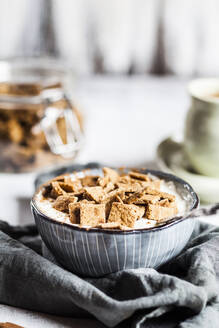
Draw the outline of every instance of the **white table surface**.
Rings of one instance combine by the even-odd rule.
[[[86,144],[76,162],[99,161],[107,165],[146,166],[152,168],[156,166],[155,155],[157,144],[166,136],[183,131],[184,118],[189,105],[189,100],[186,90],[187,81],[169,77],[162,78],[142,76],[127,78],[117,76],[107,77],[98,77],[92,78],[82,78],[75,83],[74,90],[75,99],[83,110],[85,118]],[[29,199],[33,191],[33,175],[22,175],[14,177],[0,174],[1,183],[0,198],[1,218],[13,224],[20,224],[33,222],[29,207]],[[21,325],[26,328],[42,327],[64,328],[71,327],[104,327],[95,320],[61,318],[10,307],[0,304],[0,322],[10,321]],[[212,223],[217,224],[218,217],[209,219]]]

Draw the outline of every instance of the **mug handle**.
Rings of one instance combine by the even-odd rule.
[[[45,109],[44,116],[40,122],[41,128],[45,134],[46,140],[51,150],[54,154],[59,155],[66,158],[71,158],[75,156],[76,152],[80,150],[83,141],[83,137],[80,125],[77,117],[67,96],[64,94],[62,99],[66,100],[67,107],[63,109],[60,109],[53,106],[53,102],[46,98],[44,100],[45,105]],[[65,123],[66,137],[66,143],[63,142],[62,138],[58,129],[57,122],[59,118],[64,119]]]

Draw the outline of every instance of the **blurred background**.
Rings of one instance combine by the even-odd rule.
[[[37,0],[0,0],[0,59],[4,61],[21,59],[24,63],[34,59],[46,60],[53,63],[53,67],[65,67],[65,74],[71,77],[69,86],[72,96],[73,102],[83,115],[83,124],[85,136],[84,146],[74,162],[86,163],[92,161],[97,161],[112,166],[116,165],[158,167],[156,150],[159,143],[169,136],[176,135],[182,141],[186,114],[189,108],[189,98],[187,90],[187,83],[191,78],[199,76],[216,76],[219,72],[219,46],[218,42],[219,22],[218,18],[219,4],[218,0],[119,0]],[[6,163],[0,177],[3,186],[0,203],[2,210],[2,217],[13,223],[23,223],[32,221],[29,209],[29,200],[34,190],[35,174],[28,178],[22,174],[4,174],[9,171]],[[9,118],[9,147],[19,147],[19,170],[22,171],[22,162],[24,156],[28,157],[28,165],[35,170],[35,154],[30,153],[31,136],[22,141],[20,135],[28,129],[24,119]],[[0,126],[3,130],[2,134],[5,139],[5,116],[0,116]],[[13,157],[14,148],[8,148],[6,156]],[[4,80],[4,71],[0,66],[0,80]],[[49,163],[44,156],[43,161],[45,170]],[[39,146],[48,152],[44,141],[43,145]]]
[[[219,101],[217,119],[208,124],[208,112],[205,116],[207,125],[214,127],[210,133],[215,136],[213,153],[217,158],[217,178],[198,175],[184,156],[184,135],[186,115],[191,107],[191,102],[188,90],[188,81],[197,77],[219,76],[219,0],[0,0],[0,195],[0,207],[1,219],[15,225],[34,223],[30,208],[30,200],[35,190],[34,182],[38,175],[63,163],[70,165],[77,163],[97,162],[110,166],[144,167],[165,170],[181,177],[191,184],[203,202],[213,203],[219,201]],[[45,81],[48,77],[47,71],[51,71],[51,75],[58,73],[58,83],[64,93],[68,92],[71,104],[69,108],[75,113],[85,136],[83,146],[77,156],[63,158],[54,153],[50,143],[42,128],[42,119],[45,113],[45,104],[41,102],[41,94],[51,82]],[[60,109],[62,115],[60,123],[61,135],[66,129],[63,124],[63,117],[73,122],[72,112],[65,113],[67,99],[63,97],[57,101],[49,99],[55,114]],[[9,308],[7,317],[9,321],[20,321],[22,326],[30,327],[39,315],[35,313],[29,315],[31,319]],[[17,81],[25,82],[22,78],[23,73],[28,77],[26,82],[40,76],[40,84],[31,87],[17,86]],[[196,129],[191,126],[193,137],[201,141],[202,125],[198,119],[193,121],[201,137],[196,138]],[[58,325],[58,318],[46,318],[53,326]],[[218,224],[218,215],[213,221],[210,217],[209,222]],[[62,81],[68,79],[67,87]],[[44,128],[49,126],[45,120]],[[210,157],[207,153],[207,164]],[[43,321],[39,319],[41,328]],[[78,322],[78,327],[84,326]],[[51,115],[51,122],[55,117]]]
[[[184,75],[216,74],[219,70],[218,58],[219,54],[218,37],[219,24],[218,17],[219,4],[217,0],[200,1],[196,0],[119,0],[104,1],[100,0],[37,0],[0,0],[0,57],[27,56],[48,56],[60,57],[70,62],[76,73],[81,74],[92,74],[96,73],[107,74],[169,74]]]

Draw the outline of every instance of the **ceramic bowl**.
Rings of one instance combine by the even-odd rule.
[[[49,217],[40,211],[37,207],[34,197],[31,202],[32,211],[40,234],[44,243],[57,262],[68,270],[81,276],[98,277],[121,270],[149,267],[153,268],[157,268],[179,254],[186,245],[193,231],[195,220],[188,213],[197,208],[199,203],[198,197],[190,185],[176,176],[158,171],[148,170],[142,170],[142,173],[150,173],[166,181],[173,181],[176,187],[177,192],[188,202],[189,210],[184,217],[176,217],[157,227],[153,227],[148,229],[122,231],[120,230],[106,230],[94,228],[89,230],[65,223],[61,223]],[[47,180],[53,176],[68,171],[65,169],[61,172],[54,171],[47,176]],[[46,175],[38,177],[37,183],[45,181]],[[92,170],[100,170],[99,166],[91,169]],[[69,171],[73,171],[72,166]]]

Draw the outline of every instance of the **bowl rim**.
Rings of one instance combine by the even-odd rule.
[[[148,228],[140,229],[131,229],[127,230],[111,229],[91,228],[87,228],[69,224],[67,223],[58,221],[48,216],[44,213],[38,209],[35,199],[35,197],[40,187],[36,191],[33,196],[30,203],[32,211],[36,211],[42,218],[51,223],[67,227],[73,230],[82,231],[89,233],[96,233],[119,234],[124,234],[122,235],[133,234],[146,233],[153,232],[161,230],[166,229],[191,217],[190,215],[192,211],[198,208],[199,204],[199,200],[198,196],[194,190],[191,185],[182,179],[172,174],[163,172],[158,170],[144,169],[139,168],[140,172],[149,173],[155,176],[166,178],[166,180],[175,181],[184,186],[184,189],[187,189],[191,195],[193,200],[193,204],[186,214],[182,216],[177,216],[163,223],[158,226]]]

